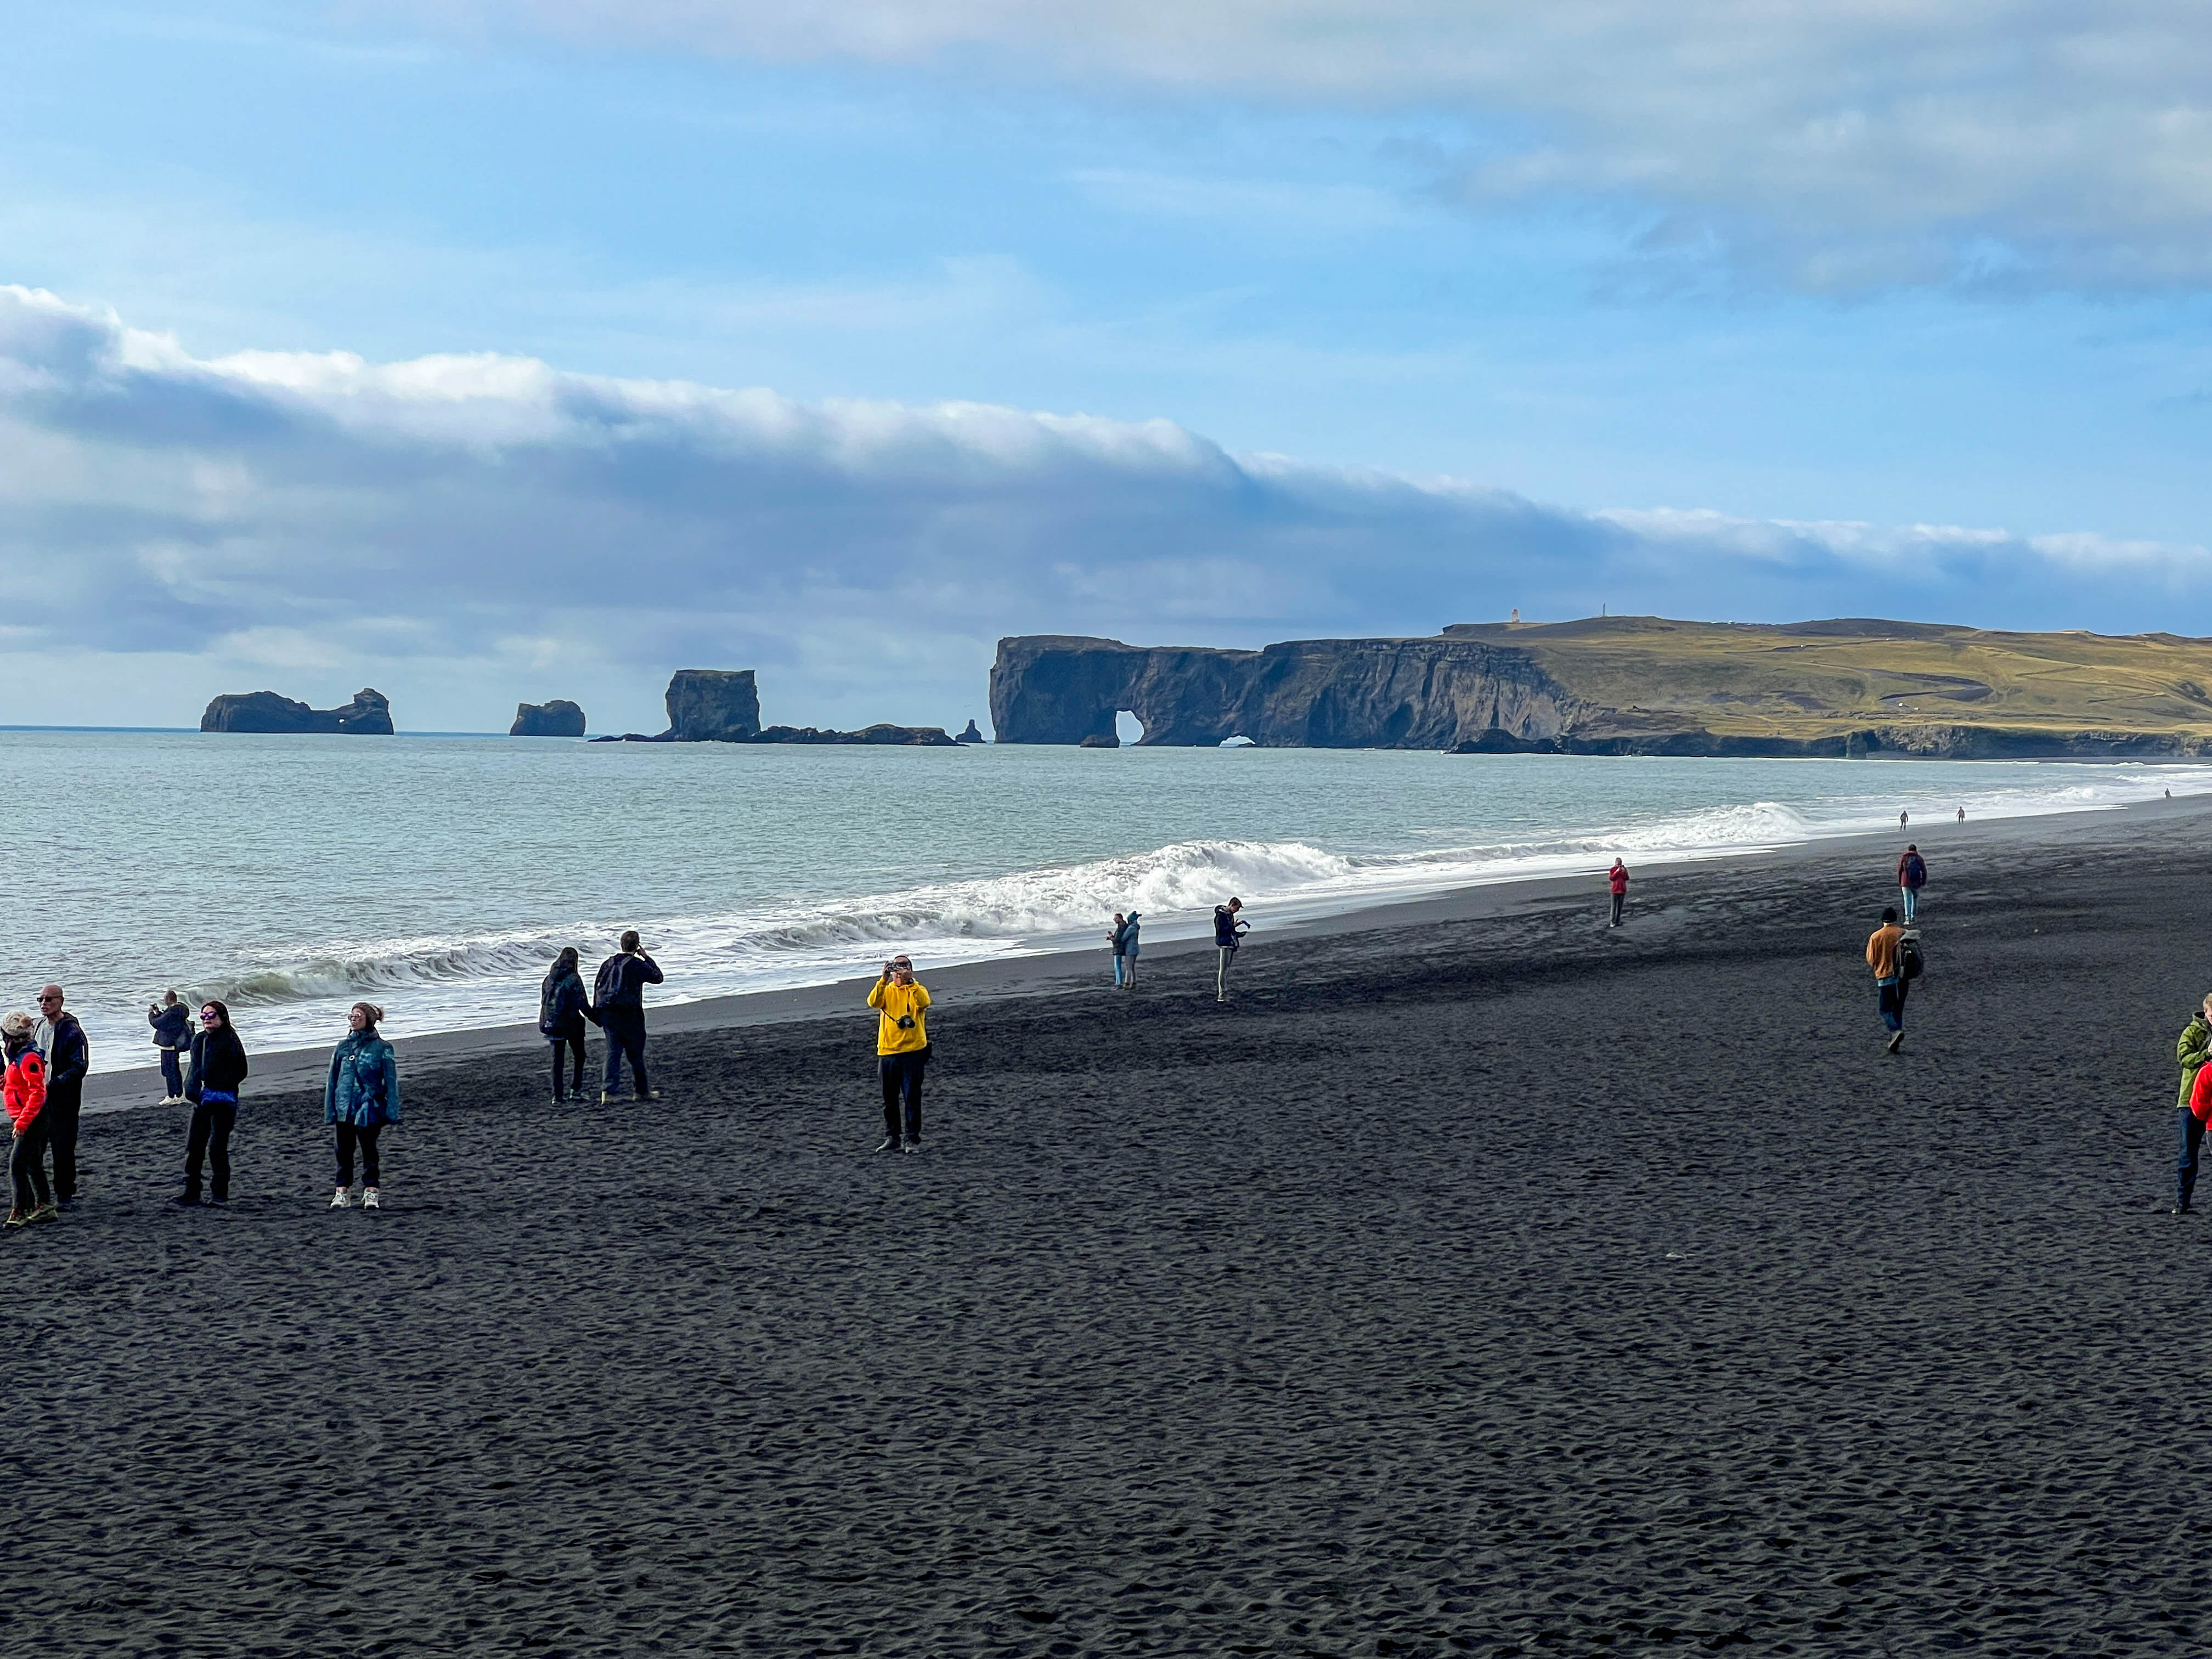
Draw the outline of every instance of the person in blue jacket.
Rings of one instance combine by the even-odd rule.
[[[1137,969],[1139,953],[1140,914],[1133,910],[1127,913],[1121,928],[1123,954],[1121,987],[1126,989],[1133,988],[1137,980]]]
[[[573,946],[562,949],[542,985],[539,1029],[551,1048],[552,1103],[562,1103],[572,1095],[580,1102],[584,1097],[586,1052],[586,1013],[590,999],[580,978],[578,951]],[[573,1057],[572,1079],[564,1091],[563,1065],[564,1051]]]
[[[349,1012],[349,1033],[334,1052],[325,1091],[325,1122],[335,1127],[337,1164],[331,1208],[349,1208],[356,1151],[359,1151],[362,1176],[362,1208],[380,1207],[379,1137],[385,1126],[401,1122],[401,1099],[393,1048],[378,1034],[384,1011],[372,1004],[359,1002]]]
[[[192,1041],[191,1012],[183,1006],[175,989],[169,989],[161,1004],[149,1004],[148,1017],[161,1057],[160,1062],[167,1092],[163,1105],[180,1104],[185,1097],[180,1053],[189,1053]]]

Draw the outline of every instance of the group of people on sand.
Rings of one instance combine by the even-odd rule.
[[[1233,896],[1224,903],[1215,907],[1212,915],[1214,944],[1217,954],[1217,1003],[1227,1003],[1230,973],[1243,936],[1251,925],[1242,918],[1243,901]],[[1113,952],[1114,985],[1120,989],[1133,989],[1139,950],[1139,912],[1114,913],[1113,925],[1107,936]]]
[[[1909,843],[1899,860],[1895,876],[1904,911],[1901,920],[1897,906],[1884,906],[1879,925],[1866,942],[1865,959],[1875,979],[1878,1012],[1885,1028],[1884,1053],[1893,1055],[1901,1051],[1905,1037],[1904,1018],[1908,993],[1925,966],[1917,927],[1920,896],[1928,878],[1928,866],[1916,843]]]

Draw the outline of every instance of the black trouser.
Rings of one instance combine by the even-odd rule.
[[[359,1150],[364,1186],[373,1188],[380,1185],[380,1169],[378,1146],[381,1125],[359,1127],[342,1122],[336,1126],[336,1187],[349,1188],[352,1182],[356,1148]]]
[[[886,1136],[917,1145],[921,1138],[921,1098],[924,1072],[928,1056],[927,1048],[902,1054],[878,1056]],[[904,1109],[903,1129],[901,1116],[902,1102]]]
[[[641,1009],[603,1012],[599,1020],[607,1042],[603,1091],[611,1094],[619,1085],[623,1056],[629,1055],[636,1097],[643,1099],[649,1091],[644,1057],[646,1028]]]
[[[1618,927],[1621,920],[1625,905],[1626,893],[1617,892],[1611,895],[1611,925]]]
[[[212,1196],[218,1200],[228,1200],[231,1170],[228,1150],[228,1139],[236,1121],[236,1103],[203,1101],[195,1103],[190,1124],[186,1157],[186,1198],[197,1200],[201,1194],[204,1159],[212,1175]]]
[[[81,1077],[66,1084],[52,1085],[39,1121],[46,1126],[48,1142],[52,1149],[53,1182],[56,1198],[64,1203],[74,1200],[77,1188],[76,1157],[83,1082]]]
[[[48,1143],[43,1110],[27,1129],[15,1134],[9,1159],[13,1209],[26,1214],[52,1201],[52,1191],[43,1161]]]
[[[583,1090],[586,1056],[585,1036],[580,1033],[548,1039],[551,1052],[551,1077],[553,1093],[556,1099],[563,1094],[563,1067],[564,1050],[573,1054],[573,1079],[568,1091],[581,1096]]]
[[[168,1048],[163,1048],[159,1050],[161,1057],[161,1066],[167,1099],[173,1100],[182,1097],[184,1090],[182,1071],[178,1051]]]

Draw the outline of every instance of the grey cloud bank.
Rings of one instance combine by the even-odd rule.
[[[966,404],[799,404],[770,392],[568,374],[526,358],[452,356],[380,366],[349,356],[251,352],[210,361],[107,314],[19,288],[0,289],[0,571],[12,601],[1,618],[0,722],[190,724],[210,695],[268,686],[315,702],[374,683],[411,729],[505,730],[518,701],[574,695],[604,730],[646,729],[672,667],[698,663],[761,668],[766,720],[827,726],[884,718],[957,727],[980,708],[994,640],[1004,632],[1082,632],[1223,645],[1341,633],[1428,632],[1450,620],[1634,610],[1744,620],[1876,613],[2008,626],[2203,631],[2204,549],[1985,529],[1752,521],[1692,509],[1571,511],[1473,484],[1231,453],[1165,420],[1136,423]]]

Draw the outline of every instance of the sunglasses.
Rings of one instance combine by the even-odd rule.
[[[203,1023],[213,1023],[217,1021],[221,1017],[213,1012],[203,1012],[198,1017]]]

